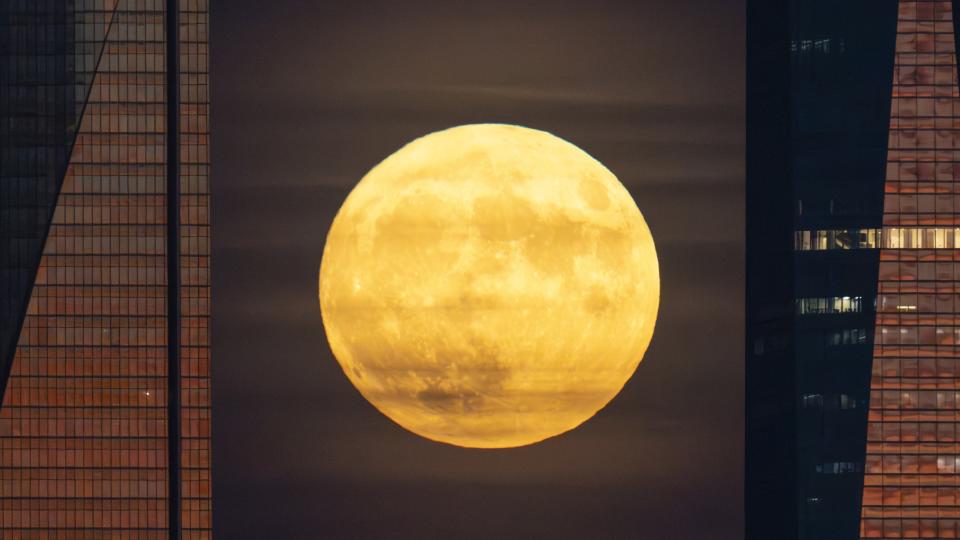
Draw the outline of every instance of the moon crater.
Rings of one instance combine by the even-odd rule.
[[[320,304],[329,345],[348,378],[375,407],[402,426],[429,439],[466,447],[498,448],[530,444],[575,428],[608,403],[634,373],[652,337],[659,301],[659,271],[652,235],[632,198],[612,173],[582,150],[548,133],[517,126],[485,124],[456,127],[417,139],[384,160],[363,178],[340,208],[328,235],[320,271]]]

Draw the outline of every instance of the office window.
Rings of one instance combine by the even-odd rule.
[[[957,462],[960,452],[956,431],[957,397],[955,389],[960,381],[956,350],[960,329],[956,299],[960,273],[954,264],[960,245],[960,222],[957,218],[960,153],[960,93],[958,89],[952,1],[900,0],[889,131],[879,277],[876,331],[868,420],[861,528],[861,538],[957,538]]]
[[[57,114],[76,109],[77,117],[62,120],[73,128],[54,209],[37,221],[50,229],[33,263],[36,272],[0,413],[0,538],[106,538],[155,540],[168,539],[168,326],[167,302],[171,292],[181,297],[181,495],[182,537],[186,540],[211,539],[209,287],[209,101],[207,89],[207,1],[181,1],[181,110],[167,110],[164,2],[157,0],[83,0],[0,2],[0,40],[9,35],[29,36],[29,43],[66,37],[66,42],[36,55],[29,47],[0,48],[0,55],[30,68],[22,72],[45,73],[53,63],[64,66],[63,79],[38,91],[32,82],[0,77],[0,83],[19,87],[17,92],[0,92],[0,98],[48,90],[63,106],[44,108]],[[181,179],[180,228],[181,290],[169,291],[167,276],[167,167],[178,167]],[[166,163],[166,118],[169,112],[180,116],[181,163]],[[4,165],[2,186],[16,184],[57,194],[57,190]],[[32,193],[20,201],[0,192],[0,211],[27,209],[32,203]],[[3,144],[19,144],[23,154],[45,155],[45,146],[28,147],[6,137]],[[11,24],[19,26],[16,32],[5,32]]]
[[[865,344],[867,341],[867,333],[866,329],[847,329],[828,332],[826,335],[826,342],[828,346],[854,345]]]
[[[862,297],[858,296],[845,296],[839,297],[801,298],[796,299],[796,313],[802,315],[836,314],[849,313],[858,313],[862,311],[863,303]]]
[[[825,475],[837,475],[857,473],[863,471],[863,466],[861,463],[853,462],[828,462],[816,465],[816,472]]]

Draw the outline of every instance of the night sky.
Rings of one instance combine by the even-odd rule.
[[[361,2],[214,0],[212,46],[214,198],[214,519],[219,539],[415,538],[567,538],[742,539],[743,447],[743,226],[744,6],[741,0],[605,1]],[[325,342],[316,293],[317,275],[326,232],[348,191],[373,166],[413,138],[450,126],[482,122],[514,123],[548,131],[581,147],[612,170],[631,192],[653,231],[661,264],[662,298],[657,330],[643,363],[619,396],[597,416],[574,431],[530,447],[493,451],[470,450],[430,442],[401,429],[369,405],[345,378]]]

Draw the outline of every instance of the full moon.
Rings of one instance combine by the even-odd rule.
[[[546,132],[513,125],[482,124],[454,127],[413,140],[372,169],[352,190],[332,223],[323,253],[319,278],[319,301],[329,346],[349,380],[371,404],[402,427],[429,439],[463,447],[502,448],[526,445],[569,431],[593,416],[616,396],[641,362],[653,334],[659,302],[659,272],[653,237],[631,195],[607,168],[578,147]]]

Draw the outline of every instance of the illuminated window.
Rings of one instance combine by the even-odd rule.
[[[846,250],[855,249],[960,249],[960,227],[891,227],[882,229],[822,230],[803,230],[795,232],[794,247],[796,251]]]
[[[832,394],[828,395],[818,394],[803,394],[801,397],[801,407],[805,409],[832,410],[849,410],[859,408],[862,404],[852,397],[845,394]]]
[[[855,313],[862,312],[862,297],[858,296],[844,296],[838,297],[800,298],[796,299],[796,313],[801,315],[824,314]]]
[[[881,229],[852,229],[850,230],[804,230],[795,232],[794,249],[800,251],[840,250],[859,249],[873,249],[879,247],[881,233]]]
[[[861,463],[853,462],[829,462],[816,465],[816,472],[821,474],[830,475],[839,475],[857,473],[863,471],[863,466]]]
[[[822,408],[823,404],[823,395],[819,394],[805,394],[801,396],[801,404],[802,408]]]
[[[840,394],[837,399],[837,404],[839,409],[844,410],[855,409],[859,407],[859,404],[857,400],[845,394]]]
[[[865,329],[846,329],[826,333],[826,342],[828,346],[853,345],[865,344],[867,340],[867,334]]]

